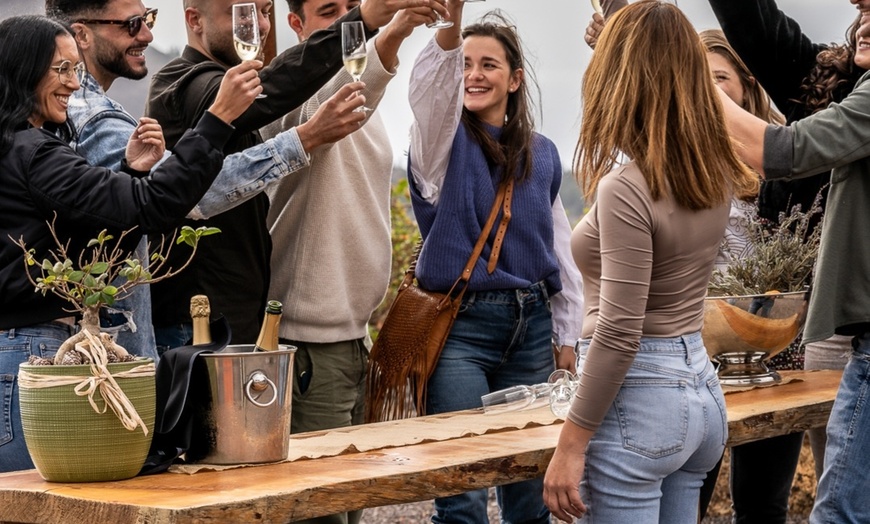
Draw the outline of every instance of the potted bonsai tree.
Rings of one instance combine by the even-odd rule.
[[[135,476],[141,468],[149,451],[156,409],[155,368],[153,360],[133,357],[108,334],[100,331],[99,310],[125,297],[137,286],[160,281],[178,274],[190,263],[201,237],[220,232],[215,228],[182,228],[174,243],[192,246],[191,255],[181,268],[166,267],[166,258],[174,245],[163,237],[156,246],[149,245],[149,260],[137,260],[122,245],[133,230],[124,231],[116,238],[105,230],[89,241],[86,251],[73,255],[59,238],[53,222],[49,226],[55,245],[40,262],[24,239],[12,240],[22,249],[26,274],[37,292],[57,295],[69,303],[68,311],[81,315],[80,331],[62,344],[53,360],[33,356],[18,369],[22,425],[28,449],[39,473],[47,480],[72,482],[117,480]],[[37,277],[30,272],[36,265],[39,269]]]

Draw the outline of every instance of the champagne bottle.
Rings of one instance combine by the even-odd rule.
[[[207,296],[203,295],[196,295],[191,298],[190,307],[190,312],[193,323],[193,345],[210,344],[212,341],[209,324],[210,314],[210,304]]]
[[[255,347],[255,351],[278,351],[279,325],[283,308],[282,303],[276,300],[270,300],[267,304],[263,323]]]

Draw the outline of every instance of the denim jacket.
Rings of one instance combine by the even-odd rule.
[[[264,190],[267,186],[300,169],[308,166],[309,160],[294,127],[261,144],[226,157],[221,172],[206,194],[187,216],[192,219],[199,220],[208,218],[233,208]],[[80,90],[73,93],[69,105],[68,114],[78,134],[72,146],[91,163],[117,170],[124,156],[128,140],[138,123],[122,106],[107,96],[94,78],[87,73]]]
[[[265,189],[270,184],[308,165],[308,156],[304,151],[295,129],[291,129],[259,145],[226,157],[221,171],[208,191],[188,215],[191,219],[204,219],[227,210],[249,199]],[[77,133],[71,146],[91,163],[118,171],[125,155],[127,143],[138,123],[120,104],[108,97],[94,77],[86,73],[81,89],[72,94],[68,108],[68,115]],[[117,334],[119,343],[131,353],[156,359],[157,355],[152,322],[150,289],[146,286],[139,286],[127,297],[106,310],[101,321],[103,329]],[[147,238],[143,238],[136,250],[135,257],[147,264],[148,259]]]

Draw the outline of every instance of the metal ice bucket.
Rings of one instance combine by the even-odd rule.
[[[230,345],[218,352],[198,355],[205,367],[199,366],[199,372],[207,373],[209,390],[206,401],[196,409],[191,446],[187,453],[187,459],[192,462],[224,465],[273,462],[285,460],[288,453],[290,431],[293,366],[296,347],[281,345],[278,351],[254,352],[254,345]]]
[[[779,353],[791,344],[800,332],[806,319],[807,305],[807,292],[797,292],[721,297],[709,297],[705,299],[704,321],[702,335],[708,354],[713,361],[721,364],[718,373],[722,385],[742,386],[780,382],[780,375],[766,366],[766,361]]]

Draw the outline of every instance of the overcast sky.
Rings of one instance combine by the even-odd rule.
[[[470,22],[488,10],[498,8],[506,12],[516,23],[527,50],[527,58],[536,74],[541,91],[542,110],[537,119],[538,131],[552,139],[558,145],[564,165],[569,165],[577,135],[580,110],[579,94],[582,75],[591,53],[581,38],[593,11],[588,0],[488,0],[466,6],[464,22]],[[390,133],[396,163],[404,164],[403,152],[407,149],[407,133],[411,119],[407,98],[408,74],[414,59],[434,31],[420,26],[403,45],[400,55],[401,64],[397,76],[391,83],[380,108]],[[846,0],[779,0],[779,7],[802,25],[803,30],[816,42],[842,42],[846,28],[856,16],[856,9]],[[143,0],[147,6],[160,8],[159,20],[154,30],[154,47],[164,52],[181,49],[186,41],[181,0]],[[719,27],[706,0],[678,0],[679,4],[698,30]],[[288,9],[286,0],[276,0],[276,31],[279,50],[293,45],[297,40],[285,21]],[[0,0],[0,17],[21,11],[23,5],[42,5],[42,0]]]

